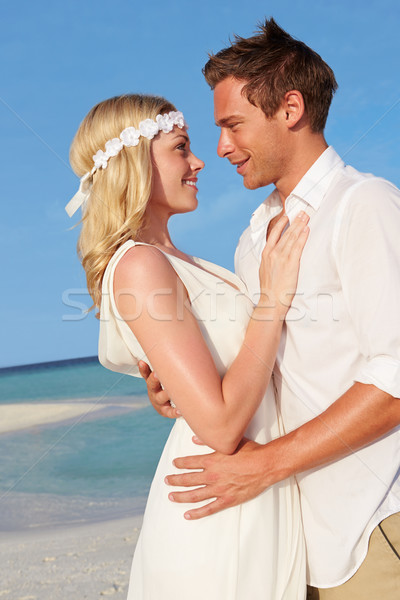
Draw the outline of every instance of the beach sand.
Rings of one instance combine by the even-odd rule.
[[[11,488],[0,493],[0,600],[94,600],[109,597],[126,599],[130,570],[134,549],[141,526],[145,498],[91,500],[79,497],[21,493]],[[19,431],[51,426],[57,423],[100,417],[104,410],[110,416],[142,407],[145,402],[138,397],[135,402],[124,402],[122,397],[111,402],[82,399],[64,402],[4,404],[0,406],[0,434],[5,435]]]
[[[142,516],[133,517],[75,526],[54,527],[35,531],[20,531],[0,535],[0,600],[93,600],[107,597],[126,598],[131,563],[134,549],[140,529]]]
[[[84,399],[78,399],[73,402],[59,402],[55,403],[51,402],[6,404],[0,405],[0,433],[9,433],[41,425],[48,425],[85,417],[95,416],[99,416],[100,411],[134,410],[143,407],[144,401],[134,402],[122,402],[118,400],[111,403],[106,400],[88,401]]]

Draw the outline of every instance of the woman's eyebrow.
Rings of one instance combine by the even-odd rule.
[[[186,134],[182,133],[176,133],[173,139],[175,140],[180,137],[184,138],[185,141],[189,142],[189,138]]]

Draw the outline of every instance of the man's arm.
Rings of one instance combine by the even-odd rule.
[[[388,183],[373,179],[358,187],[356,192],[349,200],[336,243],[336,256],[344,297],[357,337],[360,351],[365,359],[362,369],[354,375],[355,384],[321,414],[292,432],[264,446],[246,441],[232,457],[222,457],[218,454],[176,460],[176,467],[188,469],[203,469],[203,472],[168,477],[168,484],[185,486],[202,485],[206,487],[188,492],[172,492],[172,498],[179,502],[192,502],[216,497],[213,504],[186,513],[189,518],[199,518],[250,499],[271,485],[291,475],[338,460],[375,441],[398,426],[400,422],[400,348],[399,338],[400,264],[400,247],[398,243],[398,232],[400,221],[400,206],[399,191]]]
[[[377,440],[400,424],[400,399],[395,398],[372,385],[355,383],[349,390],[320,415],[292,432],[265,445],[261,445],[245,439],[235,453],[229,456],[216,453],[175,459],[174,463],[176,467],[183,469],[202,469],[202,471],[168,476],[165,481],[170,485],[185,486],[205,486],[186,492],[171,492],[170,499],[176,502],[195,502],[215,498],[212,502],[203,507],[187,511],[184,516],[188,519],[198,519],[251,499],[270,486],[290,476],[344,457]]]

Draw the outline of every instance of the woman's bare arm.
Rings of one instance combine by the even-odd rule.
[[[280,240],[280,235],[286,221],[282,221],[264,250],[261,271],[262,294],[250,320],[241,349],[222,382],[196,319],[191,312],[185,288],[167,259],[157,250],[148,246],[138,246],[127,252],[116,267],[114,287],[117,308],[132,330],[152,364],[165,390],[195,433],[209,446],[224,453],[233,453],[263,396],[271,374],[279,342],[284,316],[290,303],[284,295],[295,291],[300,256],[307,237],[306,221],[298,219]]]

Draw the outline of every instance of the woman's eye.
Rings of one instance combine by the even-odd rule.
[[[181,143],[183,144],[179,144],[177,147],[178,150],[186,150],[186,143]]]

